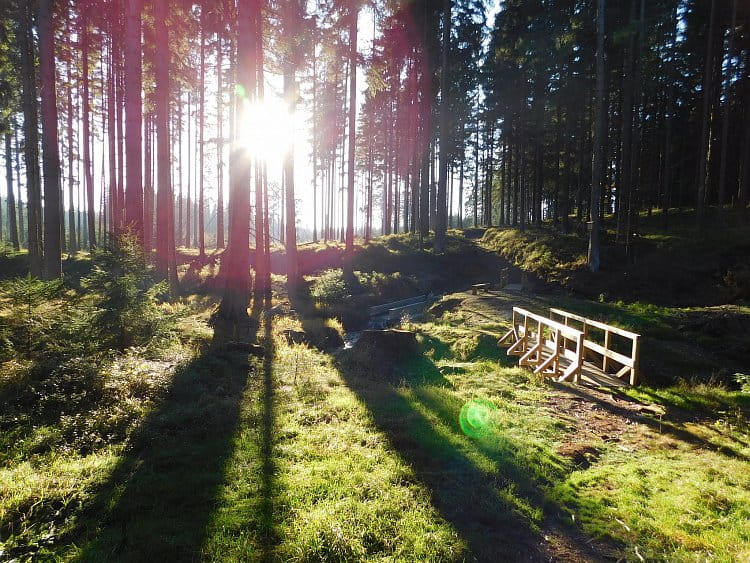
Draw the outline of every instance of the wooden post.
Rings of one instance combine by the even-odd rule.
[[[605,340],[604,344],[605,350],[610,351],[610,338],[611,332],[605,329]],[[603,356],[602,370],[606,375],[608,367],[608,356],[605,352]]]
[[[632,352],[631,356],[633,360],[633,366],[631,369],[630,385],[634,386],[638,383],[639,373],[640,343],[640,337],[637,336],[633,339]]]

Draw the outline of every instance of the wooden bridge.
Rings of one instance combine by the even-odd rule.
[[[518,307],[513,307],[512,328],[499,340],[498,345],[509,343],[507,354],[520,356],[519,365],[531,367],[536,373],[551,377],[558,381],[572,381],[578,384],[581,380],[598,385],[612,386],[625,384],[637,385],[639,376],[638,367],[640,352],[640,335],[616,327],[555,308],[550,309],[550,319]]]

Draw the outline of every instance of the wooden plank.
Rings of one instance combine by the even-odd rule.
[[[513,327],[504,335],[500,338],[498,342],[498,346],[506,341],[509,337],[513,336],[514,338],[514,342],[518,340],[519,338],[517,333],[515,329],[515,327]]]
[[[566,337],[566,338],[575,339],[580,336],[583,336],[583,332],[574,328],[565,325],[561,323],[543,316],[532,313],[524,309],[515,306],[512,310],[516,311],[524,316],[537,322],[541,322],[546,326],[560,331],[562,335]]]
[[[633,362],[633,367],[631,371],[630,381],[630,385],[634,386],[638,384],[639,378],[640,344],[640,338],[635,338],[633,342],[632,352]]]
[[[640,336],[639,334],[598,321],[586,318],[579,315],[555,308],[550,308],[550,312],[562,317],[570,318],[589,325],[602,330],[611,332],[630,339],[633,339]]]
[[[633,368],[633,360],[632,358],[607,349],[601,345],[591,341],[585,341],[583,346],[597,353],[613,360],[621,364]]]

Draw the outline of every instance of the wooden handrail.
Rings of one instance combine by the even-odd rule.
[[[598,321],[587,318],[579,315],[555,308],[550,308],[550,313],[563,317],[571,318],[577,321],[586,323],[587,325],[632,339],[636,337],[640,337],[640,334],[632,332]]]
[[[583,332],[561,323],[518,307],[513,307],[512,328],[499,340],[499,345],[513,337],[513,341],[507,351],[507,355],[520,355],[519,365],[528,365],[534,368],[535,373],[551,374],[559,381],[564,381],[572,377],[575,382],[579,382],[581,369],[583,364],[584,338]],[[561,375],[561,358],[569,359],[570,363]],[[574,349],[568,349],[567,344],[568,340],[575,343]],[[536,333],[532,332],[530,324],[536,323]]]
[[[555,308],[550,308],[550,317],[556,316],[563,317],[566,327],[570,319],[582,323],[584,338],[583,345],[585,350],[589,350],[601,356],[601,369],[606,375],[610,367],[610,359],[622,366],[614,375],[618,378],[629,376],[629,385],[637,385],[639,378],[640,340],[640,335],[608,324]],[[611,350],[611,334],[623,337],[631,341],[631,348],[630,357]],[[595,342],[589,338],[589,326],[604,331],[604,344]]]

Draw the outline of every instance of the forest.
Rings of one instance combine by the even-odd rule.
[[[0,149],[6,184],[0,191],[0,561],[610,561],[744,561],[750,557],[750,4],[742,0],[3,0],[0,4]]]

